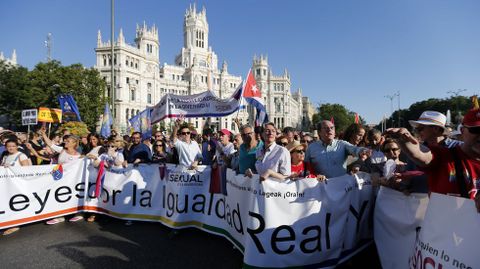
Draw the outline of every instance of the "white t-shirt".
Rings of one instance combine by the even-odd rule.
[[[68,154],[64,149],[59,155],[58,160],[58,164],[63,164],[71,162],[79,159],[81,156],[80,154],[74,155]]]
[[[4,156],[1,164],[4,166],[19,166],[21,165],[20,161],[28,160],[28,158],[25,154],[21,152],[18,152],[14,154],[9,154]]]
[[[217,146],[215,154],[217,162],[219,165],[223,165],[224,163],[222,156],[229,156],[235,153],[236,151],[234,148],[234,147],[233,143],[229,142],[227,145],[223,146],[221,143],[217,143]]]
[[[178,138],[174,144],[176,148],[178,153],[179,159],[179,164],[188,167],[190,167],[195,160],[200,159],[202,158],[202,154],[199,146],[197,142],[193,140],[189,143],[184,142],[179,139]]]

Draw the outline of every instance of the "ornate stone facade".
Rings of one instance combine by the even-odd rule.
[[[207,22],[205,7],[198,13],[194,5],[189,7],[184,15],[184,44],[173,65],[168,64],[160,65],[160,44],[158,36],[158,30],[156,26],[148,27],[145,23],[141,26],[137,25],[134,43],[130,44],[125,42],[125,38],[121,29],[114,45],[115,95],[115,118],[114,125],[124,131],[127,127],[128,119],[135,115],[147,107],[155,105],[167,93],[183,95],[191,95],[211,89],[221,98],[229,97],[242,82],[242,77],[229,74],[227,62],[223,62],[219,70],[218,65],[218,57],[209,45],[209,26]],[[310,104],[309,99],[303,96],[300,89],[293,94],[291,92],[290,76],[286,70],[282,76],[273,76],[266,57],[253,58],[252,70],[265,100],[270,121],[274,122],[278,127],[291,126],[301,128],[305,117],[312,117],[304,114],[305,106]],[[110,41],[103,42],[100,31],[97,36],[96,61],[95,66],[109,86],[111,68]],[[242,123],[251,122],[251,109],[245,109],[228,117],[211,119],[211,123],[218,127],[237,131],[232,119],[238,117]],[[199,131],[203,126],[206,119],[202,118],[192,118],[188,119]],[[106,94],[110,97],[110,89]]]

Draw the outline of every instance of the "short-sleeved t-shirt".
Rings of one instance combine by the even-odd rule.
[[[430,148],[433,158],[430,164],[425,168],[428,178],[429,191],[445,194],[458,196],[460,194],[456,180],[455,161],[449,149],[439,146],[435,146]],[[480,161],[469,158],[462,150],[461,146],[457,146],[452,150],[455,150],[457,156],[461,162],[466,182],[467,189],[469,193],[470,198],[474,198],[478,189],[480,189]]]
[[[240,145],[239,154],[239,173],[244,174],[246,170],[250,168],[255,174],[256,170],[255,165],[256,159],[256,155],[257,151],[263,148],[263,141],[259,140],[256,147],[252,148],[247,151],[246,145],[244,144]]]
[[[21,165],[20,161],[23,161],[28,159],[28,158],[25,154],[21,152],[18,152],[14,154],[9,154],[4,156],[1,163],[2,165],[15,166],[19,166]]]
[[[189,144],[179,139],[177,139],[174,145],[177,150],[179,158],[179,164],[187,167],[191,166],[194,161],[198,159],[202,159],[202,154],[199,146],[197,142],[193,140],[191,140]]]

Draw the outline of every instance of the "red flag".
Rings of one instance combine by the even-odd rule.
[[[104,166],[105,162],[106,161],[102,160],[99,165],[99,169],[96,180],[95,197],[99,197],[101,194],[101,192],[103,185],[105,177],[105,168]]]
[[[358,122],[360,122],[358,113],[355,113],[355,123],[358,124],[360,123]]]
[[[261,97],[261,93],[259,88],[258,88],[252,72],[250,69],[245,83],[243,96],[246,97]]]
[[[331,121],[332,124],[336,124],[334,122],[334,117],[332,116],[330,121]]]

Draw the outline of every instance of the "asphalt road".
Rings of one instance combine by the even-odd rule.
[[[181,230],[177,236],[171,237],[171,229],[158,223],[136,222],[131,226],[125,226],[124,221],[102,216],[96,223],[90,223],[83,221],[72,223],[66,222],[51,226],[40,223],[31,224],[21,227],[20,231],[8,236],[0,236],[0,269],[17,268],[133,268],[241,268],[243,258],[241,253],[233,248],[231,243],[222,237],[212,235],[194,228]],[[374,247],[371,247],[346,264],[338,267],[342,269],[357,268],[380,268]]]

